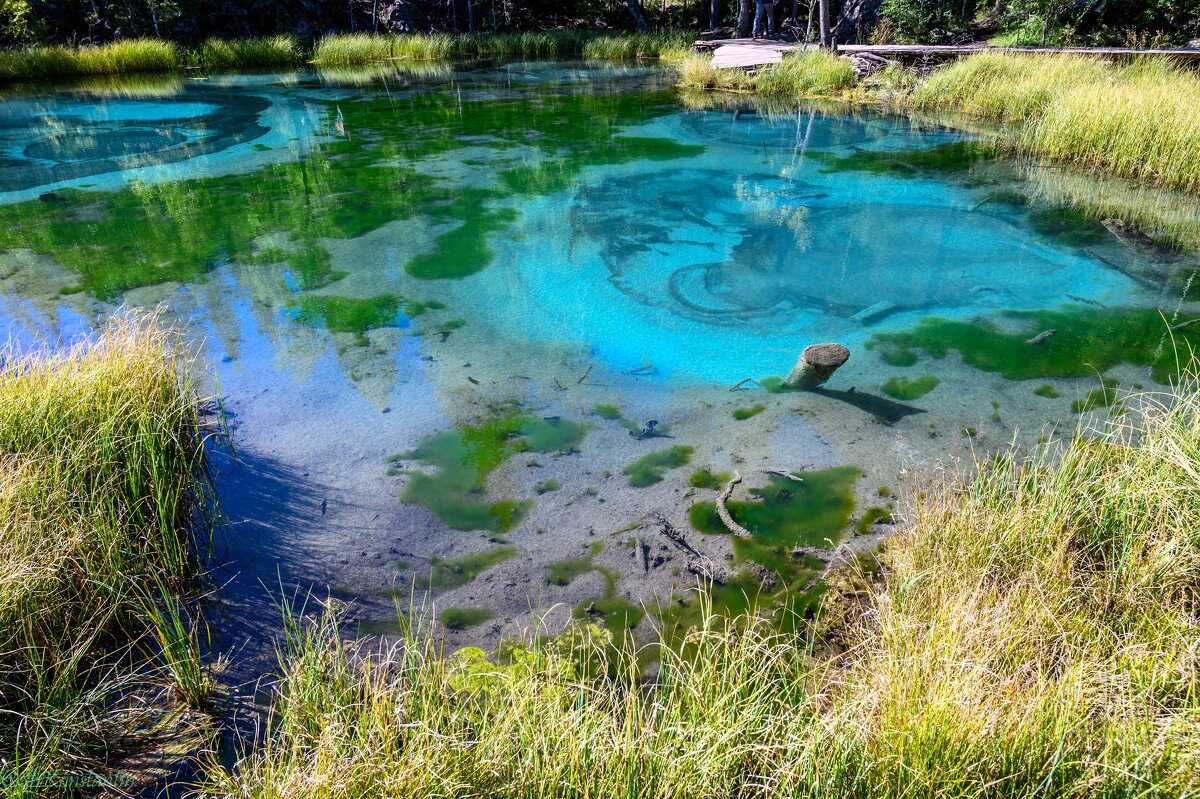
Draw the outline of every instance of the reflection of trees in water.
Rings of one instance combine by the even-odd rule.
[[[0,251],[25,248],[57,262],[57,280],[26,281],[6,296],[4,313],[38,331],[57,330],[59,309],[69,307],[88,317],[118,302],[148,306],[164,302],[201,336],[206,325],[229,357],[241,357],[247,323],[273,343],[275,365],[305,380],[319,359],[331,351],[347,378],[376,404],[383,404],[399,376],[393,355],[404,332],[387,326],[342,333],[296,323],[288,307],[304,293],[368,299],[386,294],[429,301],[430,285],[404,274],[407,260],[430,250],[432,236],[400,231],[397,264],[372,262],[380,255],[358,239],[401,220],[455,231],[472,223],[480,209],[461,202],[463,175],[439,178],[421,165],[455,160],[459,148],[488,146],[490,156],[464,172],[475,182],[516,166],[556,169],[554,181],[497,181],[487,209],[523,195],[556,191],[589,164],[673,155],[652,149],[657,139],[622,140],[623,127],[671,113],[667,93],[626,92],[622,83],[567,85],[581,77],[577,71],[562,74],[563,84],[495,85],[470,80],[476,90],[492,86],[503,100],[464,101],[453,80],[420,91],[410,75],[406,92],[394,86],[339,101],[306,99],[312,112],[298,123],[292,114],[280,121],[301,140],[287,159],[250,172],[198,177],[180,172],[180,179],[138,184],[105,194],[61,189],[35,201],[0,206]],[[343,136],[329,136],[334,117],[341,119]],[[437,325],[452,318],[449,308],[431,319]],[[35,297],[31,303],[8,301],[11,296]]]

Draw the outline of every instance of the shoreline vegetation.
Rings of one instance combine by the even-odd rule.
[[[38,782],[56,774],[90,775],[95,787],[123,785],[118,774],[111,783],[104,769],[123,756],[194,729],[212,691],[211,668],[203,663],[203,625],[195,602],[210,547],[215,500],[205,464],[204,445],[210,428],[198,391],[199,374],[178,333],[159,326],[154,316],[120,315],[93,338],[62,349],[0,352],[0,701],[0,752],[6,796],[43,795]]]
[[[973,118],[997,129],[985,138],[1010,155],[1071,164],[1170,188],[1200,193],[1200,74],[1160,57],[1121,63],[1094,56],[984,52],[946,64],[922,76],[896,63],[859,80],[850,60],[824,50],[786,54],[782,62],[753,72],[713,67],[711,55],[693,53],[688,32],[618,33],[562,30],[505,34],[334,34],[317,39],[310,49],[293,36],[223,41],[214,38],[191,50],[162,40],[140,39],[82,48],[55,46],[0,50],[0,82],[138,73],[212,71],[312,65],[331,69],[377,64],[532,58],[581,58],[587,60],[655,60],[678,69],[678,86],[686,95],[741,94],[771,98],[810,98],[881,104],[899,111],[960,115],[966,124]]]
[[[609,33],[578,30],[560,30],[540,32],[481,34],[415,34],[393,35],[358,33],[325,35],[309,46],[297,37],[284,35],[228,40],[212,38],[193,49],[160,39],[129,39],[96,46],[74,47],[55,45],[0,49],[0,82],[172,72],[245,70],[312,65],[337,67],[370,65],[391,61],[447,61],[451,60],[578,57],[585,59],[625,60],[654,59],[676,63],[690,53],[693,36],[686,32],[642,33]]]
[[[782,635],[759,619],[706,617],[678,649],[654,645],[658,668],[653,680],[641,678],[645,655],[612,647],[607,632],[586,625],[539,644],[510,646],[493,659],[473,648],[446,657],[427,628],[402,625],[402,642],[387,650],[344,642],[334,613],[306,617],[291,611],[270,730],[231,771],[210,762],[204,794],[242,797],[441,796],[870,797],[1183,796],[1200,789],[1200,665],[1197,595],[1200,590],[1200,392],[1193,378],[1174,397],[1139,396],[1107,431],[1080,435],[1050,452],[1002,455],[978,466],[978,475],[930,486],[910,506],[909,524],[888,546],[882,589],[850,573],[802,634]]]
[[[804,97],[873,102],[902,111],[947,112],[997,125],[997,134],[982,137],[1012,155],[1061,162],[1195,193],[1200,187],[1200,74],[1162,58],[1144,58],[1123,64],[1095,56],[983,52],[936,68],[924,79],[895,64],[857,82],[850,61],[825,51],[786,54],[781,64],[766,67],[751,76],[740,70],[714,68],[710,55],[691,55],[678,64],[680,89],[695,92],[735,92],[770,97]]]

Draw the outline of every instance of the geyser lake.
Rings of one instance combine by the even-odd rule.
[[[819,591],[820,552],[846,542],[866,564],[911,489],[937,465],[1074,431],[1081,417],[1102,417],[1121,390],[1166,384],[1200,328],[1168,329],[1194,316],[1194,253],[1156,243],[1123,220],[1106,218],[1103,201],[1135,189],[1096,177],[997,158],[959,129],[871,110],[806,104],[690,108],[670,89],[670,73],[651,68],[544,63],[479,68],[155,78],[8,91],[0,110],[0,317],[17,346],[82,337],[118,308],[161,308],[206,354],[233,433],[238,458],[218,458],[218,483],[229,526],[217,575],[231,646],[263,650],[279,619],[272,598],[310,593],[343,601],[362,632],[387,632],[412,594],[449,627],[450,644],[491,643],[541,622],[551,633],[575,616],[645,632],[658,617],[687,623],[697,612],[687,554],[662,533],[666,523],[727,576],[716,603],[736,611],[758,592],[802,610]],[[820,392],[777,390],[803,347],[825,340],[848,345],[853,357]],[[731,540],[710,509],[718,488],[735,468],[746,478],[731,506],[756,539]],[[1193,199],[1167,197],[1185,219]]]

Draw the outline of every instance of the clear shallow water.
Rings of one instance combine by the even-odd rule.
[[[740,469],[779,506],[792,507],[759,468],[800,470],[855,465],[860,471],[812,481],[826,493],[796,502],[796,536],[734,557],[764,564],[791,590],[804,589],[813,564],[778,557],[788,546],[829,542],[933,461],[1036,436],[1048,423],[1073,427],[1102,375],[1129,388],[1168,379],[1166,319],[1189,318],[1195,256],[1155,245],[1106,214],[1070,174],[982,157],[962,132],[920,121],[830,108],[685,110],[667,87],[669,76],[649,69],[522,64],[462,72],[259,75],[17,92],[0,105],[0,318],[17,341],[80,335],[117,306],[157,307],[186,324],[211,359],[234,424],[241,464],[223,466],[222,492],[233,523],[228,566],[237,627],[270,626],[260,584],[331,590],[377,616],[386,615],[386,589],[425,575],[442,560],[515,547],[479,576],[439,585],[438,607],[489,607],[494,621],[462,636],[516,632],[533,607],[632,620],[626,606],[681,592],[692,579],[664,538],[633,524],[659,513],[703,542],[718,563],[730,547],[688,509],[712,495],[688,479],[697,468]],[[734,381],[786,373],[804,345],[840,341],[855,354],[823,394],[730,393]],[[633,487],[623,469],[670,446],[692,448],[647,487]],[[589,564],[562,586],[549,566],[582,558]],[[651,418],[671,438],[630,436]],[[1059,333],[1040,346],[1024,342],[1046,328]]]

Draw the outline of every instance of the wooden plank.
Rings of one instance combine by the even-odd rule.
[[[740,46],[742,45],[724,45],[715,50],[713,56],[713,65],[718,68],[747,68],[762,65],[781,63],[784,50],[779,48]]]

